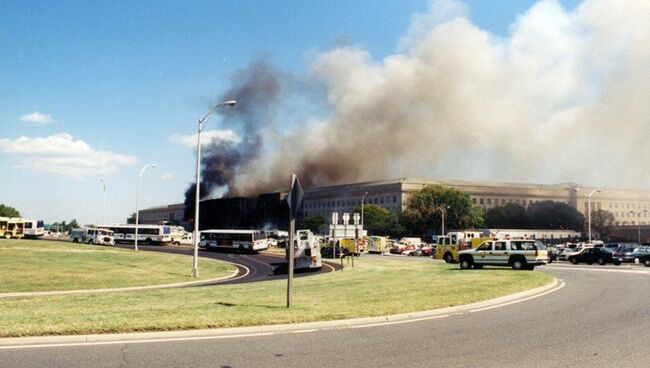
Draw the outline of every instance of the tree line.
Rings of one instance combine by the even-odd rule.
[[[378,205],[368,204],[364,206],[364,228],[372,235],[386,235],[396,237],[408,235],[424,237],[433,233],[440,234],[444,215],[445,232],[451,229],[511,228],[524,229],[557,229],[583,231],[586,225],[584,215],[568,204],[563,202],[543,201],[532,203],[527,208],[514,202],[485,210],[473,203],[469,195],[458,190],[437,185],[429,185],[409,195],[406,200],[404,212],[400,215]],[[614,226],[614,217],[611,212],[600,210],[592,212],[592,229],[606,237]],[[302,219],[298,226],[308,228],[315,232],[327,232],[329,222],[321,216],[310,216]],[[361,205],[352,211],[361,213]]]

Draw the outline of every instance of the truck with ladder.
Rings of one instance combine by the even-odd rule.
[[[459,261],[458,252],[463,250],[476,248],[484,241],[494,239],[490,236],[486,236],[482,231],[469,230],[467,231],[454,231],[450,232],[445,235],[437,236],[435,248],[434,259],[441,259],[448,263],[455,263]]]

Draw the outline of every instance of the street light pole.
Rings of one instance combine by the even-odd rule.
[[[641,245],[641,235],[640,222],[640,218],[642,213],[647,213],[648,211],[646,210],[636,212],[635,211],[631,211],[628,213],[633,214],[637,217],[637,221],[638,239],[638,244]]]
[[[102,184],[103,188],[103,192],[102,217],[102,225],[106,225],[105,218],[105,200],[106,188],[106,184],[104,180],[100,178],[101,179],[99,179]]]
[[[444,237],[445,234],[445,220],[446,210],[450,207],[442,204],[436,207],[436,210],[438,210],[441,212],[442,224],[441,232]]]
[[[363,231],[364,225],[364,209],[365,199],[368,194],[368,192],[364,192],[363,197],[362,195],[361,213],[361,228]]]
[[[144,173],[148,167],[156,168],[156,164],[147,164],[141,168],[139,172],[137,184],[136,201],[136,207],[135,228],[134,251],[138,251],[139,219],[139,203],[140,183]]]
[[[601,190],[599,189],[594,189],[587,195],[586,196],[587,202],[588,222],[588,243],[591,243],[592,238],[591,231],[591,211],[590,200],[591,196],[597,192],[601,192]],[[583,194],[587,194],[581,189],[577,187],[573,189],[577,192],[582,192]]]
[[[225,105],[229,106],[233,106],[237,103],[234,99],[228,101],[222,102],[215,105],[203,118],[198,120],[197,129],[197,148],[196,171],[196,186],[195,205],[194,228],[193,237],[194,243],[193,258],[192,277],[199,277],[198,268],[198,245],[200,240],[199,231],[199,212],[200,190],[200,168],[201,146],[201,142],[200,135],[208,121],[211,114],[218,108]]]

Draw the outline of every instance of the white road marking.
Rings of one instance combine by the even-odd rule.
[[[346,328],[354,329],[363,328],[391,325],[409,323],[427,320],[439,319],[444,318],[450,317],[452,315],[446,314],[444,315],[425,317],[414,319],[410,319],[398,321],[391,321],[383,322],[368,324],[353,326],[349,326],[343,328]]]
[[[543,296],[550,293],[554,292],[564,287],[565,283],[561,280],[557,279],[560,281],[560,285],[557,287],[542,293],[525,298],[520,299],[492,306],[471,310],[470,309],[469,313],[474,313],[489,310],[506,306],[526,301]]]
[[[583,266],[563,265],[562,266],[558,265],[551,266],[547,265],[543,267],[562,269],[566,269],[586,271],[603,272],[625,273],[638,274],[650,274],[650,270],[638,270],[628,269],[632,267],[627,267],[619,269],[605,268],[600,268]]]

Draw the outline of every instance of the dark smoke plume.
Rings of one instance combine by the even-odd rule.
[[[227,191],[226,196],[237,194],[236,190],[233,186],[233,180],[242,168],[260,155],[263,145],[263,139],[260,129],[266,123],[273,120],[272,107],[279,99],[282,91],[277,72],[267,61],[259,60],[252,63],[248,68],[237,73],[232,78],[232,86],[217,101],[236,100],[237,104],[233,108],[225,106],[215,112],[223,116],[223,124],[229,128],[237,131],[241,139],[238,143],[216,139],[202,147],[200,197],[205,198],[213,194],[215,190],[225,187]],[[185,193],[185,203],[186,207],[185,218],[191,220],[194,216],[195,182],[188,187]]]

